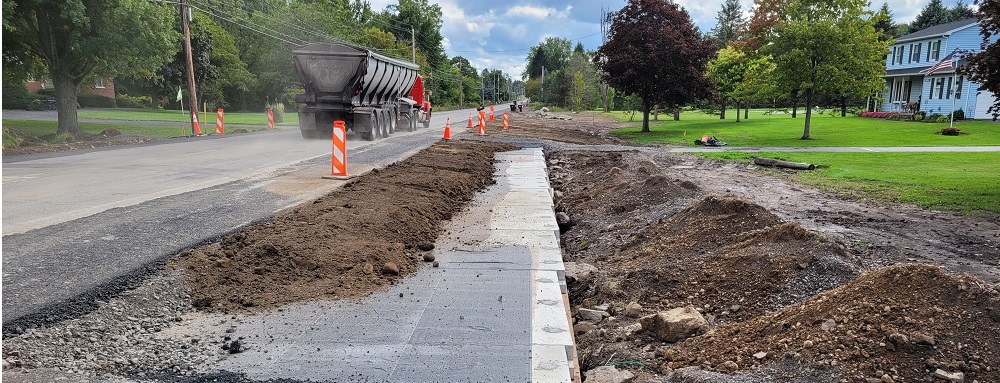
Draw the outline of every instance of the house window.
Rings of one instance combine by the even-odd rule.
[[[901,46],[900,45],[899,50],[898,64],[903,64],[903,62],[905,51],[905,46]]]
[[[95,81],[95,88],[105,88],[104,79],[102,78],[97,78]]]
[[[920,55],[921,47],[922,43],[919,43],[914,46],[916,47],[911,48],[912,52],[911,57],[912,55],[912,61],[916,63],[920,63]]]
[[[931,60],[939,60],[940,56],[940,48],[941,40],[934,41],[931,47],[929,47],[929,52],[927,53],[931,54]]]
[[[943,99],[944,97],[944,79],[942,78],[932,80],[936,82],[937,91],[938,93],[937,98],[939,99]]]
[[[962,77],[958,77],[956,84],[956,88],[955,97],[957,99],[961,99],[961,95],[964,81],[964,76]]]
[[[950,99],[952,95],[952,77],[947,77],[946,81],[947,83],[946,87],[947,91],[945,95],[945,99]]]

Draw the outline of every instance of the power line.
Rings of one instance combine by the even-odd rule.
[[[488,53],[498,53],[518,51],[523,51],[531,49],[535,47],[530,47],[526,48],[519,48],[503,50],[451,50],[452,52],[461,53],[481,53],[479,52]],[[572,39],[569,41],[579,41],[583,39],[601,34],[601,32],[597,32],[592,34]]]

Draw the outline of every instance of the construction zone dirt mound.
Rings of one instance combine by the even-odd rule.
[[[451,218],[479,190],[493,183],[494,153],[514,149],[509,145],[464,141],[435,144],[409,159],[363,176],[340,189],[311,203],[280,213],[268,222],[243,229],[207,246],[182,252],[169,263],[171,267],[184,270],[194,305],[205,310],[224,312],[239,310],[269,309],[287,303],[323,297],[351,297],[364,295],[394,282],[419,269],[424,252],[433,250],[433,243],[440,231],[440,223]]]
[[[721,327],[705,335],[689,339],[661,351],[660,365],[663,372],[689,366],[697,366],[704,369],[729,372],[763,366],[789,358],[843,369],[843,378],[849,381],[890,381],[901,382],[934,381],[937,376],[945,381],[1000,382],[1000,292],[977,278],[950,274],[934,265],[894,265],[865,274],[850,283],[774,312],[742,322]]]
[[[629,161],[627,152],[590,152],[574,151],[557,153],[549,157],[550,180],[555,190],[556,211],[567,218],[570,224],[562,226],[574,228],[561,237],[564,251],[569,259],[577,259],[596,254],[612,254],[634,239],[637,231],[679,210],[698,194],[698,187],[689,181],[664,177],[659,166],[651,161]]]
[[[537,138],[583,145],[618,144],[623,143],[614,136],[609,135],[610,131],[622,125],[617,120],[610,116],[597,113],[576,113],[572,112],[549,114],[542,114],[528,111],[524,112],[508,112],[509,118],[509,129],[503,129],[502,120],[503,111],[497,109],[494,121],[485,123],[486,133],[490,135]],[[454,121],[452,128],[461,127],[463,132],[467,135],[476,135],[478,131],[478,116],[472,115],[473,128],[467,128],[467,121]],[[554,118],[558,118],[559,123],[554,123]]]
[[[793,223],[785,223],[761,207],[744,200],[731,197],[708,196],[687,209],[645,230],[620,253],[607,262],[593,289],[584,292],[594,295],[580,297],[602,302],[616,301],[637,302],[646,308],[658,311],[691,305],[698,308],[714,322],[721,323],[743,320],[806,298],[854,279],[859,273],[859,264],[840,244],[808,231]]]

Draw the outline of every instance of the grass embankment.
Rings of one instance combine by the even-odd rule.
[[[1000,213],[1000,188],[995,187],[1000,183],[1000,153],[809,153],[763,152],[754,155],[747,153],[727,152],[699,154],[708,158],[749,161],[754,156],[825,165],[830,167],[808,172],[799,172],[790,176],[793,180],[857,198],[868,198],[908,203],[932,209],[960,211],[969,214]]]
[[[645,144],[661,144],[665,143],[690,146],[704,135],[714,136],[732,146],[765,147],[827,147],[850,146],[872,147],[885,146],[987,146],[1000,145],[1000,124],[988,121],[958,121],[954,125],[962,130],[961,136],[944,136],[936,133],[949,123],[931,123],[864,118],[852,116],[844,117],[814,114],[811,121],[811,140],[801,140],[804,123],[804,114],[800,112],[797,118],[791,118],[789,114],[764,115],[765,110],[750,110],[749,118],[736,123],[735,111],[728,111],[726,120],[720,120],[718,116],[689,111],[681,113],[681,121],[673,121],[671,115],[661,113],[658,121],[650,121],[650,133],[641,133],[641,114],[635,115],[635,126],[616,130],[613,134],[628,140]],[[612,112],[620,121],[629,122],[623,112]]]
[[[189,113],[176,110],[151,110],[129,109],[102,109],[98,110],[79,110],[78,118],[133,121],[158,121],[189,122]],[[255,125],[266,126],[267,122],[266,112],[226,112],[224,116],[226,125]],[[288,112],[286,111],[283,116],[285,120],[277,125],[298,126],[298,116],[294,111]],[[216,112],[210,110],[206,117],[205,113],[199,113],[199,119],[203,125],[207,123],[214,127]]]

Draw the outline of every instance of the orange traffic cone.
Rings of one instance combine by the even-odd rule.
[[[471,129],[473,128],[473,125],[471,111],[469,114],[468,124],[468,128]]]
[[[494,120],[494,105],[491,105],[490,107],[489,122],[493,122]]]
[[[194,135],[199,136],[203,135],[202,134],[199,121],[198,122],[197,112],[191,111],[193,123],[194,132],[193,130]]]
[[[450,126],[450,118],[447,118],[444,133],[443,140],[449,140],[451,139]],[[471,117],[470,120],[471,122]]]

